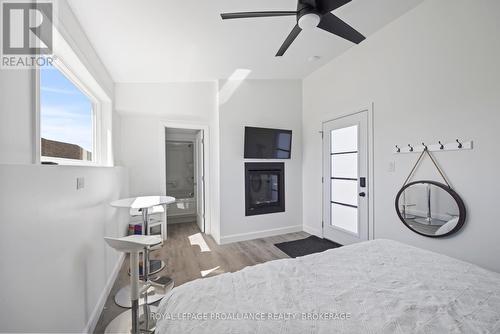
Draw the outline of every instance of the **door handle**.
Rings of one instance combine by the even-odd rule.
[[[364,192],[362,192],[360,193],[359,194],[360,197],[365,197],[366,195],[366,193]]]

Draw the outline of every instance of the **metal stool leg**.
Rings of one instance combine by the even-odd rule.
[[[132,327],[131,334],[139,334],[139,316],[138,312],[139,304],[139,256],[138,252],[134,252],[130,254],[131,286],[130,290],[131,294],[132,312]]]
[[[149,279],[149,270],[150,266],[149,253],[149,249],[147,246],[144,250],[143,265],[143,275],[144,281],[147,286]],[[144,296],[144,305],[143,305],[146,324],[146,329],[150,328],[149,327],[150,317],[148,303],[148,294],[146,289]],[[148,209],[142,209],[143,225],[143,234],[148,236],[149,232],[149,228],[148,224],[149,220]]]

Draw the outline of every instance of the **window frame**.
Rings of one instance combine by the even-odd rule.
[[[35,93],[36,97],[36,118],[35,122],[36,126],[35,132],[36,136],[36,146],[34,160],[36,164],[43,164],[46,162],[56,163],[57,165],[82,166],[102,166],[101,148],[102,142],[102,128],[101,124],[102,120],[102,103],[70,69],[61,59],[61,57],[56,57],[51,65],[68,79],[82,93],[91,101],[92,109],[92,161],[85,160],[69,159],[64,158],[43,156],[41,150],[41,73],[39,68],[34,70]]]

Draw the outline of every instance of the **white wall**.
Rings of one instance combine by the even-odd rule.
[[[374,136],[375,192],[370,195],[375,196],[375,237],[394,239],[457,257],[500,272],[500,248],[496,204],[500,183],[496,176],[500,162],[497,145],[500,140],[498,129],[500,122],[500,22],[498,18],[500,2],[493,0],[427,0],[421,5],[305,79],[303,86],[303,126],[304,138],[303,177],[304,225],[313,229],[321,229],[321,140],[318,134],[322,121],[333,118],[337,115],[357,110],[374,101]],[[473,151],[436,153],[436,157],[457,191],[467,204],[469,219],[461,232],[449,238],[441,239],[426,238],[411,232],[398,220],[394,208],[394,198],[418,155],[412,154],[393,156],[392,151],[395,144],[446,141],[453,141],[457,138],[476,141]],[[417,177],[436,177],[427,166]],[[396,173],[387,172],[390,161],[396,161]]]
[[[32,89],[32,71],[26,70],[4,70],[0,69],[0,164],[12,163],[10,164],[30,164],[33,160],[34,141],[33,132],[34,121],[35,123],[32,101],[29,97]]]
[[[124,235],[127,218],[109,206],[109,202],[128,195],[128,186],[126,170],[118,168],[74,167],[32,165],[35,148],[35,113],[33,72],[25,70],[0,70],[0,225],[2,229],[0,236],[0,265],[2,272],[0,279],[0,332],[81,332],[91,330],[98,318],[109,288],[113,282],[113,273],[121,264],[118,254],[106,246],[102,237]],[[113,97],[113,83],[65,1],[57,1],[61,16],[57,26],[59,31],[73,48],[80,60],[109,97]],[[76,192],[76,177],[85,177],[85,188]],[[114,117],[105,121],[119,125],[119,120]],[[119,139],[119,133],[113,133],[114,140]]]
[[[165,186],[162,182],[165,165],[163,158],[165,149],[163,124],[170,123],[205,125],[209,127],[209,140],[210,194],[210,202],[206,204],[210,211],[211,225],[211,233],[217,241],[219,237],[219,181],[218,176],[219,170],[217,96],[217,82],[199,82],[194,83],[136,84],[119,84],[115,85],[116,108],[121,114],[121,162],[129,169],[130,191],[132,196],[164,193]]]
[[[0,247],[0,266],[2,270],[0,277],[0,332],[81,332],[88,326],[90,321],[99,317],[101,310],[95,307],[105,301],[110,277],[121,264],[118,253],[106,246],[103,236],[121,236],[126,232],[127,213],[111,208],[108,202],[127,195],[127,179],[126,170],[122,168],[83,168],[67,166],[0,165],[0,220],[2,228]],[[85,188],[77,191],[75,175],[85,178]]]
[[[230,97],[221,99],[219,108],[220,118],[220,172],[221,192],[220,196],[221,216],[221,243],[255,238],[269,235],[286,233],[302,229],[301,180],[302,176],[301,165],[302,157],[301,120],[302,86],[300,80],[247,80],[239,83]],[[286,212],[263,215],[245,217],[244,140],[244,126],[250,126],[289,129],[293,131],[291,160],[279,160],[285,162],[285,188]],[[224,87],[226,82],[221,82],[219,87]]]

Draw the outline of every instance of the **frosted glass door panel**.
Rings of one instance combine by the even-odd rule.
[[[354,234],[358,234],[358,130],[358,126],[354,125],[346,127],[334,129],[330,131],[331,139],[331,172],[330,188],[331,208],[331,226],[340,228]]]
[[[325,238],[343,245],[351,244],[369,239],[368,218],[368,185],[367,178],[368,156],[368,111],[364,110],[323,123],[323,234]]]
[[[331,176],[334,178],[347,178],[358,179],[358,153],[349,153],[347,154],[331,154]]]
[[[356,152],[358,149],[358,125],[337,129],[331,131],[331,153],[335,153]]]
[[[331,224],[336,227],[341,228],[345,230],[354,234],[358,234],[358,212],[357,208],[354,208],[333,203],[331,205]]]
[[[358,206],[358,186],[357,181],[332,179],[331,196],[333,202],[335,202],[354,206]]]

